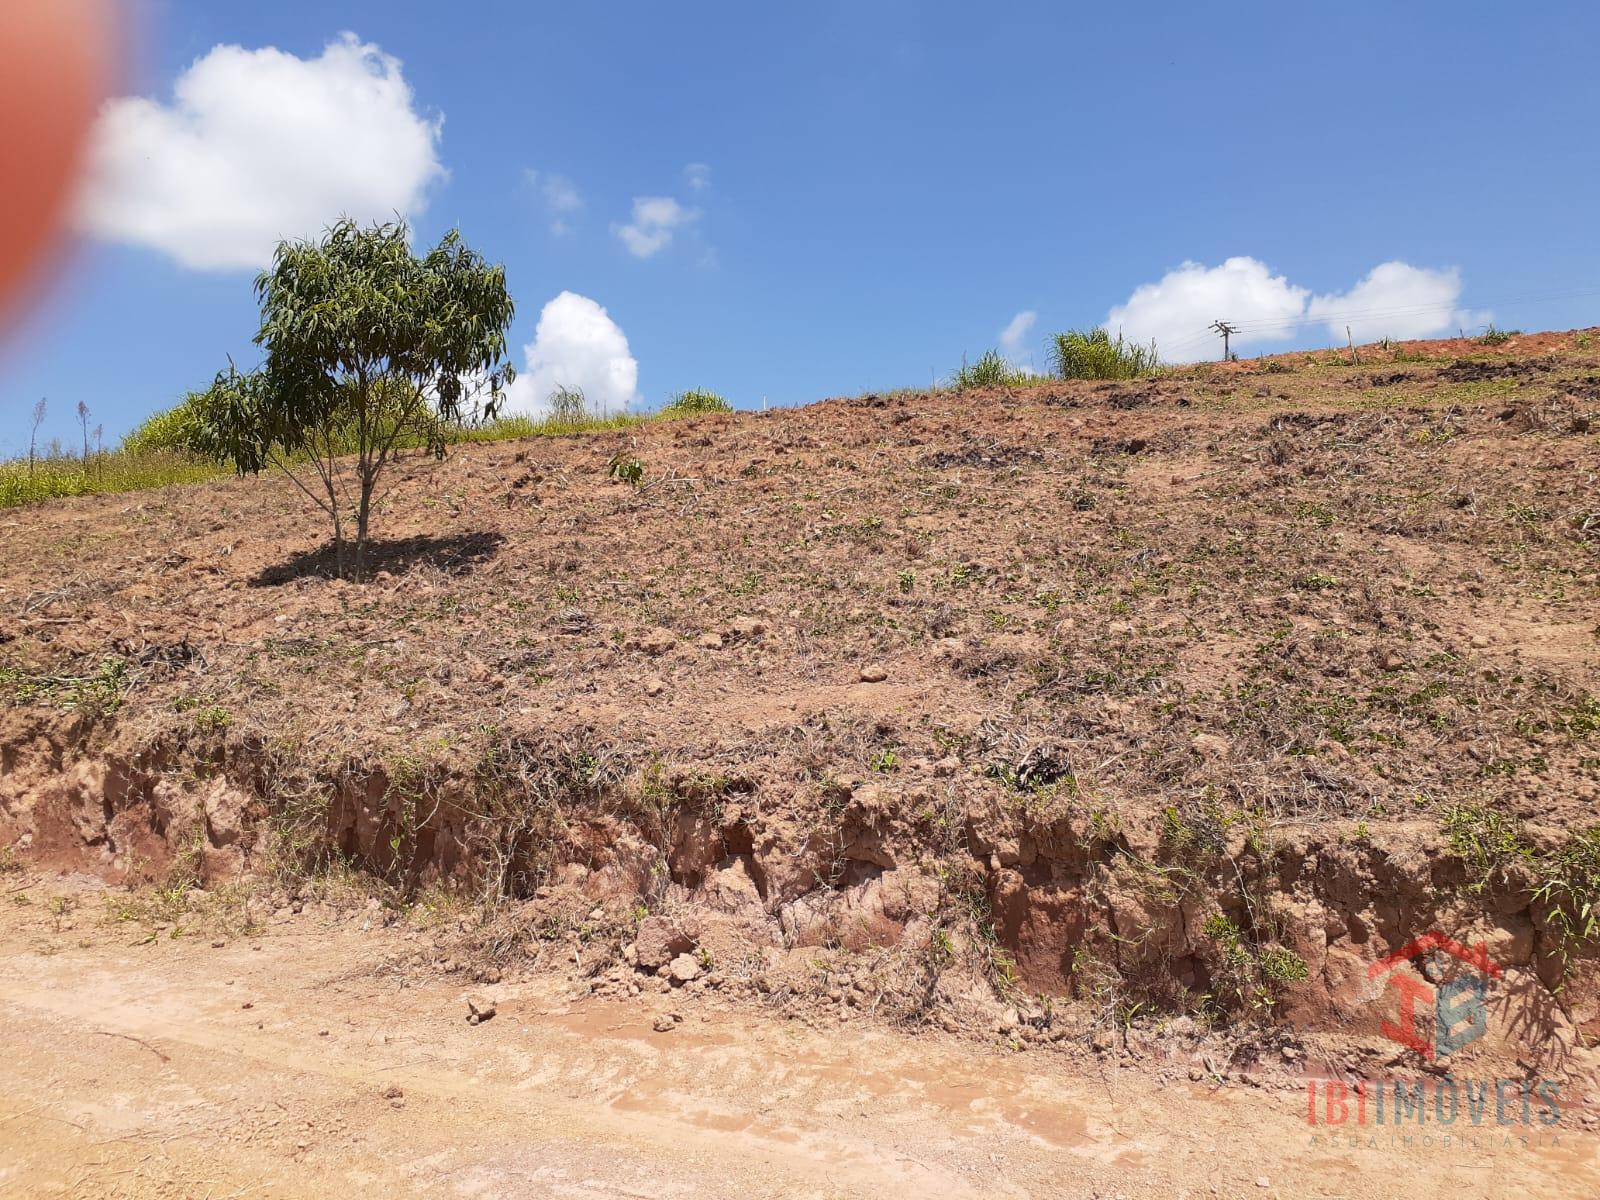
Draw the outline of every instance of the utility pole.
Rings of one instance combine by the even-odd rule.
[[[1209,328],[1217,332],[1223,337],[1224,349],[1223,361],[1230,361],[1229,337],[1238,331],[1230,323],[1220,320],[1215,320]]]

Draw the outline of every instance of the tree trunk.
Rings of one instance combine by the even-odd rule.
[[[355,544],[355,567],[354,574],[356,578],[363,578],[365,574],[365,563],[368,535],[371,496],[376,482],[376,471],[363,469],[361,473]]]
[[[347,550],[343,534],[342,521],[336,504],[332,511],[334,530],[334,543],[336,562],[336,575],[341,578],[346,577],[346,570]]]

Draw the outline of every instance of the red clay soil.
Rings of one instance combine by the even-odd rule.
[[[1327,352],[1179,371],[1151,380],[838,398],[802,409],[653,422],[635,430],[474,446],[400,462],[377,518],[376,575],[362,583],[329,578],[323,519],[285,480],[271,477],[49,503],[0,515],[0,840],[9,867],[92,871],[113,883],[242,895],[250,920],[320,898],[351,869],[386,888],[387,903],[473,903],[476,917],[440,961],[482,979],[538,962],[577,975],[600,997],[716,994],[830,1018],[860,1015],[1114,1057],[1155,1042],[1293,1071],[1317,1054],[1345,1076],[1434,1067],[1381,1033],[1394,999],[1372,965],[1433,929],[1496,960],[1491,1032],[1465,1053],[1516,1070],[1587,1073],[1600,993],[1581,908],[1600,880],[1595,810],[1600,787],[1600,343],[1577,332],[1477,343],[1407,343],[1349,367]],[[606,467],[617,452],[642,464],[640,487],[616,481]],[[1419,955],[1398,968],[1421,987],[1435,967]]]

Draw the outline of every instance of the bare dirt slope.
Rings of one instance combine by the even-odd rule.
[[[985,1197],[1580,1197],[1600,1191],[1600,1140],[1578,1132],[1529,1146],[1484,1130],[1475,1149],[1405,1146],[1386,1134],[1367,1145],[1315,1146],[1300,1092],[1181,1081],[1160,1086],[1138,1068],[1080,1072],[949,1038],[856,1028],[824,1032],[750,1012],[695,1016],[662,1033],[639,1007],[578,996],[551,979],[500,989],[496,1017],[471,1027],[459,984],[395,968],[413,946],[401,932],[301,914],[248,939],[144,938],[127,925],[107,927],[87,908],[65,917],[9,903],[0,909],[0,1196],[112,1198],[363,1195],[401,1197]]]
[[[1591,331],[1482,344],[1407,345],[1189,369],[1151,380],[854,397],[796,410],[655,422],[627,432],[476,446],[403,461],[378,517],[377,575],[360,583],[329,578],[321,517],[287,482],[271,477],[44,504],[0,516],[0,882],[55,871],[94,873],[126,927],[166,941],[106,960],[102,981],[55,1004],[147,993],[209,969],[278,924],[300,909],[438,915],[405,962],[420,990],[384,999],[396,1008],[467,985],[576,989],[632,1030],[667,1005],[741,1029],[754,1011],[851,1035],[813,1070],[918,1062],[928,1038],[972,1037],[984,1119],[1006,1120],[1016,1069],[1056,1079],[1067,1101],[1142,1069],[1116,1127],[1155,1140],[1139,1169],[1197,1152],[1160,1107],[1199,1080],[1247,1088],[1434,1077],[1446,1066],[1385,1034],[1398,988],[1457,984],[1408,945],[1441,933],[1496,964],[1485,1032],[1448,1064],[1469,1077],[1563,1081],[1569,1100],[1594,1091],[1600,988],[1600,345]],[[348,954],[348,988],[381,989],[360,949],[308,939],[260,988],[287,1003]],[[888,1115],[961,1159],[970,1104],[922,1111],[909,1065],[890,1069]],[[37,1089],[50,1064],[160,1057],[35,1013]],[[709,1083],[666,1059],[644,1094],[702,1096]],[[233,949],[191,959],[173,931],[218,922]],[[1017,1180],[1041,1190],[1047,1149],[1017,1133]],[[774,1111],[861,1129],[816,1101],[822,1084]],[[727,1061],[764,1063],[772,1034],[756,1021]],[[196,1080],[237,1088],[207,1044],[192,1050]],[[337,1061],[338,1029],[300,1071]],[[607,472],[617,456],[639,464],[639,487]],[[1594,1117],[1578,1102],[1562,1132],[1581,1136]],[[17,1019],[47,1002],[30,982]],[[1235,1175],[1255,1150],[1231,1137]]]

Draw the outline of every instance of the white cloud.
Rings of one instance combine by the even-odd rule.
[[[1469,313],[1457,307],[1461,289],[1460,272],[1413,267],[1400,261],[1381,264],[1348,292],[1318,295],[1275,274],[1257,259],[1239,255],[1213,268],[1188,261],[1156,282],[1138,286],[1126,302],[1111,309],[1104,327],[1141,343],[1154,339],[1163,360],[1183,361],[1212,356],[1221,347],[1217,335],[1205,332],[1213,320],[1226,320],[1238,330],[1231,347],[1287,342],[1323,327],[1334,340],[1344,342],[1346,323],[1357,341],[1389,337],[1420,337],[1483,321],[1487,315]]]
[[[1009,361],[1016,363],[1022,353],[1024,342],[1037,320],[1037,312],[1030,310],[1026,310],[1017,313],[999,334],[999,347]]]
[[[694,191],[704,191],[710,187],[711,169],[708,164],[696,162],[688,164],[684,169],[684,176],[689,187]]]
[[[1308,317],[1325,324],[1335,340],[1344,339],[1347,324],[1356,343],[1384,338],[1416,338],[1483,324],[1489,319],[1489,313],[1474,313],[1457,307],[1462,287],[1459,269],[1436,270],[1416,267],[1395,260],[1377,266],[1349,292],[1314,297],[1308,307]]]
[[[565,290],[542,308],[533,341],[525,347],[525,365],[509,389],[507,410],[535,415],[548,411],[548,396],[560,387],[582,390],[593,411],[616,413],[637,403],[637,362],[631,354],[625,334],[603,307],[590,298]]]
[[[1125,303],[1110,310],[1105,327],[1141,344],[1154,339],[1163,357],[1175,361],[1211,353],[1203,332],[1213,320],[1224,319],[1242,327],[1250,323],[1291,321],[1303,317],[1310,291],[1290,284],[1284,276],[1273,276],[1264,264],[1250,257],[1233,257],[1215,268],[1189,261],[1164,276],[1159,282],[1139,285]],[[1292,335],[1293,330],[1274,328],[1259,335],[1259,340],[1281,340]],[[1190,354],[1187,349],[1197,340],[1204,345]]]
[[[94,127],[78,220],[86,232],[163,251],[188,268],[216,270],[262,267],[281,238],[313,236],[344,214],[362,221],[420,212],[429,183],[446,174],[436,154],[443,119],[426,119],[417,112],[397,59],[347,33],[327,45],[320,57],[307,61],[273,48],[254,50],[220,44],[185,70],[175,81],[171,105],[133,96],[106,102]]]
[[[636,197],[632,204],[632,221],[627,224],[613,224],[612,231],[635,257],[648,258],[665,248],[671,243],[675,231],[693,222],[699,215],[696,210],[684,208],[677,200],[669,197]]]
[[[566,176],[553,173],[542,173],[528,168],[524,173],[527,185],[537,191],[547,215],[549,231],[556,236],[563,236],[571,232],[570,219],[584,207],[584,201],[575,184]]]

